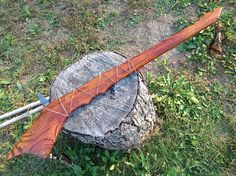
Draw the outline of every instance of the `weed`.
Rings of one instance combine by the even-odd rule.
[[[177,49],[182,52],[185,51],[189,51],[194,50],[189,57],[190,61],[195,61],[194,63],[198,65],[197,71],[214,74],[219,73],[218,70],[221,70],[222,67],[224,67],[224,74],[235,74],[235,66],[236,62],[235,57],[235,49],[234,45],[235,41],[234,38],[236,30],[235,25],[235,21],[233,17],[232,19],[233,11],[229,9],[225,14],[224,12],[220,21],[221,25],[224,26],[221,30],[223,34],[224,38],[222,45],[223,47],[224,53],[221,57],[221,59],[217,58],[209,53],[209,47],[214,38],[214,27],[210,27],[205,30],[201,33],[194,37],[190,39],[186,42],[178,46]],[[203,10],[208,11],[216,7],[218,5],[215,3],[206,4],[198,3],[199,7]],[[190,24],[186,19],[179,19],[176,24],[176,30],[179,30]],[[225,47],[229,45],[232,47]]]
[[[155,3],[154,4],[155,8],[155,12],[156,16],[160,16],[160,15],[168,13],[170,10],[176,14],[178,14],[179,15],[181,11],[182,10],[186,8],[192,4],[194,3],[190,0],[173,0],[175,1],[171,0],[160,0]]]
[[[34,23],[36,24],[30,24],[30,26],[28,32],[31,36],[35,37],[35,36],[39,35],[42,30],[42,28],[40,24],[38,23]]]
[[[96,28],[96,29],[100,30],[105,28],[109,26],[113,21],[114,23],[114,21],[118,16],[119,14],[115,12],[111,13],[107,14],[107,13],[102,14],[102,16],[97,19],[97,23],[95,24]]]
[[[57,16],[50,12],[49,12],[47,13],[46,13],[44,17],[45,17],[45,18],[48,22],[50,24],[51,28],[55,28],[59,27],[59,18]]]
[[[27,5],[25,5],[21,8],[23,9],[19,12],[21,12],[21,16],[23,19],[32,18],[33,15],[33,11],[31,7]]]
[[[225,164],[231,162],[225,158],[225,157],[229,151],[224,147],[225,143],[218,141],[218,133],[221,122],[221,119],[225,119],[220,106],[215,102],[210,99],[215,96],[219,98],[219,96],[211,94],[208,86],[200,87],[195,87],[195,80],[188,80],[186,76],[180,76],[176,78],[171,74],[164,76],[159,76],[156,78],[149,78],[150,82],[150,89],[153,95],[155,106],[159,115],[164,118],[163,135],[167,134],[164,141],[158,143],[161,156],[159,155],[156,160],[159,160],[163,156],[168,161],[161,167],[168,167],[168,164],[173,161],[173,166],[178,166],[164,169],[162,174],[177,173],[180,175],[215,175],[219,174],[221,167]],[[213,86],[218,93],[222,95],[222,88],[217,88]],[[175,145],[179,148],[177,151],[173,148],[173,152],[170,152]],[[231,145],[232,140],[229,140],[229,145]],[[185,154],[192,159],[186,158]],[[204,151],[201,145],[205,146]],[[159,140],[163,137],[157,138]],[[167,148],[169,144],[170,149]],[[225,123],[231,123],[230,121]],[[164,162],[164,159],[160,164]]]
[[[13,46],[16,44],[16,39],[11,33],[7,33],[2,35],[4,36],[2,37],[0,42],[1,42],[0,44],[1,48],[0,48],[2,52],[0,53],[8,52],[12,47]]]
[[[142,19],[142,15],[140,14],[134,13],[134,14],[130,16],[128,23],[128,26],[131,27],[136,27],[138,24]]]

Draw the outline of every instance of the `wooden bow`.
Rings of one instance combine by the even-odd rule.
[[[37,155],[45,159],[49,154],[56,140],[58,135],[64,124],[67,118],[74,110],[83,105],[89,104],[92,99],[98,95],[104,93],[113,85],[122,79],[126,77],[148,63],[169,50],[193,36],[210,25],[216,22],[220,17],[221,12],[222,8],[218,8],[213,11],[206,14],[197,21],[197,22],[181,31],[168,38],[149,49],[119,65],[97,76],[97,77],[78,88],[56,100],[47,105],[33,123],[32,125],[24,134],[7,157],[7,159],[26,153],[29,153]]]

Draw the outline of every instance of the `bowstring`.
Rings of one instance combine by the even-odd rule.
[[[96,91],[96,95],[100,94],[99,93],[99,89],[100,83],[101,73],[99,71],[99,74],[97,82]]]
[[[131,59],[127,59],[126,61],[127,61],[129,67],[129,71],[123,68],[118,65],[116,66],[119,67],[121,69],[122,69],[129,73],[130,72],[135,72],[136,70],[131,61]],[[119,62],[120,65],[121,61],[116,58],[117,57],[111,56],[111,58]],[[101,52],[102,55],[108,58],[109,58],[109,57],[105,55],[102,53]]]
[[[108,79],[113,83],[115,84],[116,83],[119,81],[119,70],[118,70],[119,68],[124,70],[129,73],[132,72],[136,72],[136,70],[131,61],[131,59],[126,60],[128,64],[129,70],[129,71],[125,69],[120,67],[119,64],[123,61],[118,60],[116,57],[110,56],[111,58],[117,61],[118,61],[118,65],[116,66],[115,67],[116,81],[114,81],[110,78],[104,74],[101,75],[105,77]],[[100,53],[100,54],[109,59],[109,57],[101,52]]]
[[[71,114],[73,100],[74,96],[74,94],[76,91],[76,89],[74,89],[72,93],[72,95],[70,101],[70,106],[69,111]]]
[[[111,81],[111,82],[115,84],[116,83],[119,81],[119,68],[124,70],[129,73],[130,72],[135,72],[136,70],[132,63],[130,59],[129,59],[127,60],[126,60],[128,64],[129,70],[128,72],[128,70],[121,67],[119,65],[115,66],[116,81],[113,80],[104,74],[103,73],[99,73],[98,76],[98,80],[96,84],[95,88],[97,88],[97,96],[99,91],[100,80],[101,76],[105,77]],[[116,60],[120,64],[121,61],[119,60],[115,57],[111,56],[112,59]],[[101,52],[98,53],[104,56],[109,59],[109,57]],[[94,97],[94,95],[87,93],[84,91],[80,90],[82,92],[86,93],[86,94],[92,96],[90,97]],[[91,71],[91,69],[89,69],[84,63],[83,65],[84,67]],[[89,55],[87,55],[88,58],[93,59],[95,59]],[[87,91],[90,90],[92,89],[88,89]],[[105,64],[104,62],[103,64]]]
[[[133,72],[137,71],[136,70],[132,63],[130,59],[126,60],[128,64],[129,70],[123,68],[118,65],[116,66],[115,67],[116,81],[115,81],[109,77],[104,74],[99,72],[96,85],[96,95],[100,94],[99,93],[99,91],[100,81],[102,76],[106,78],[112,82],[114,84],[118,82],[119,80],[119,69],[123,69],[124,70],[128,73]],[[93,97],[95,96],[87,92],[88,90],[92,90],[90,89],[84,91],[80,89],[74,89],[72,93],[70,101],[70,105],[69,112],[71,112],[73,102],[74,94],[78,91],[79,91],[85,94],[91,96],[89,97]],[[55,111],[46,107],[44,108],[47,110],[54,113],[62,115],[68,117],[69,115],[69,114],[66,110],[66,109],[61,100],[61,97],[58,98],[58,99],[62,108],[65,113],[61,113],[57,111]],[[121,61],[116,58],[112,56],[110,57],[113,59],[114,59],[119,62],[118,64],[120,64]],[[85,65],[87,64],[83,64],[84,67],[90,71],[92,70]],[[108,58],[110,58],[109,57],[101,52],[98,54],[100,54]],[[88,58],[95,59],[91,57],[92,56],[87,55]],[[124,103],[118,102],[120,103],[123,105],[128,106],[124,104],[123,104]],[[81,64],[83,63],[79,62],[80,65],[83,65]],[[104,62],[103,64],[105,64]]]
[[[45,108],[47,111],[55,113],[66,117],[69,115],[65,114],[64,114],[53,110],[46,107]]]
[[[68,111],[67,113],[66,109],[61,100],[61,97],[58,98],[58,99],[60,103],[60,104],[64,111],[67,116],[69,116]]]
[[[106,55],[104,53],[100,52],[98,53],[105,57],[109,59],[111,58],[117,61],[118,63],[118,65],[114,67],[116,67],[115,71],[116,69],[116,76],[117,74],[116,79],[117,77],[116,82],[114,81],[110,78],[104,74],[100,74],[103,76],[108,79],[113,83],[115,84],[116,83],[119,81],[118,68],[121,68],[122,69],[126,71],[127,72],[128,72],[127,70],[120,67],[119,66],[119,65],[122,61],[119,60],[115,57],[111,56],[110,57]],[[130,59],[127,60],[129,68],[129,72],[134,72],[136,71],[131,61],[130,60]],[[125,107],[127,107],[127,104],[125,104],[121,102],[118,102]],[[105,67],[105,63],[103,62],[104,67]],[[121,88],[121,90],[124,90],[124,88]]]
[[[50,112],[52,112],[63,116],[68,117],[69,115],[64,106],[61,100],[61,97],[58,98],[58,95],[56,91],[56,96],[59,101],[60,104],[63,109],[63,110],[65,113],[66,114],[53,110],[46,107],[44,108]]]

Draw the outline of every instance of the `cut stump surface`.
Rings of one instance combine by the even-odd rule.
[[[65,124],[63,130],[73,136],[85,143],[95,144],[103,148],[112,149],[126,150],[137,147],[140,145],[155,132],[157,131],[156,122],[157,120],[151,99],[148,94],[148,90],[141,74],[136,72],[120,81],[111,88],[104,94],[96,97],[90,104],[79,108],[72,113]],[[85,56],[64,70],[60,72],[54,81],[51,87],[50,94],[51,100],[54,100],[80,86],[97,76],[101,73],[125,61],[125,57],[113,52],[96,52]]]

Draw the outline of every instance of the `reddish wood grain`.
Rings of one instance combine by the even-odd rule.
[[[63,125],[69,114],[77,108],[83,105],[87,104],[95,97],[100,94],[104,93],[113,85],[120,80],[124,78],[159,56],[169,50],[193,36],[205,28],[214,23],[220,18],[222,8],[218,8],[213,11],[208,13],[201,18],[194,24],[168,38],[149,49],[127,61],[103,73],[99,76],[90,81],[82,86],[54,101],[49,104],[45,108],[33,123],[31,127],[25,132],[8,156],[7,159],[20,155],[24,153],[29,153],[37,155],[43,158],[45,158],[49,155],[52,148]]]

